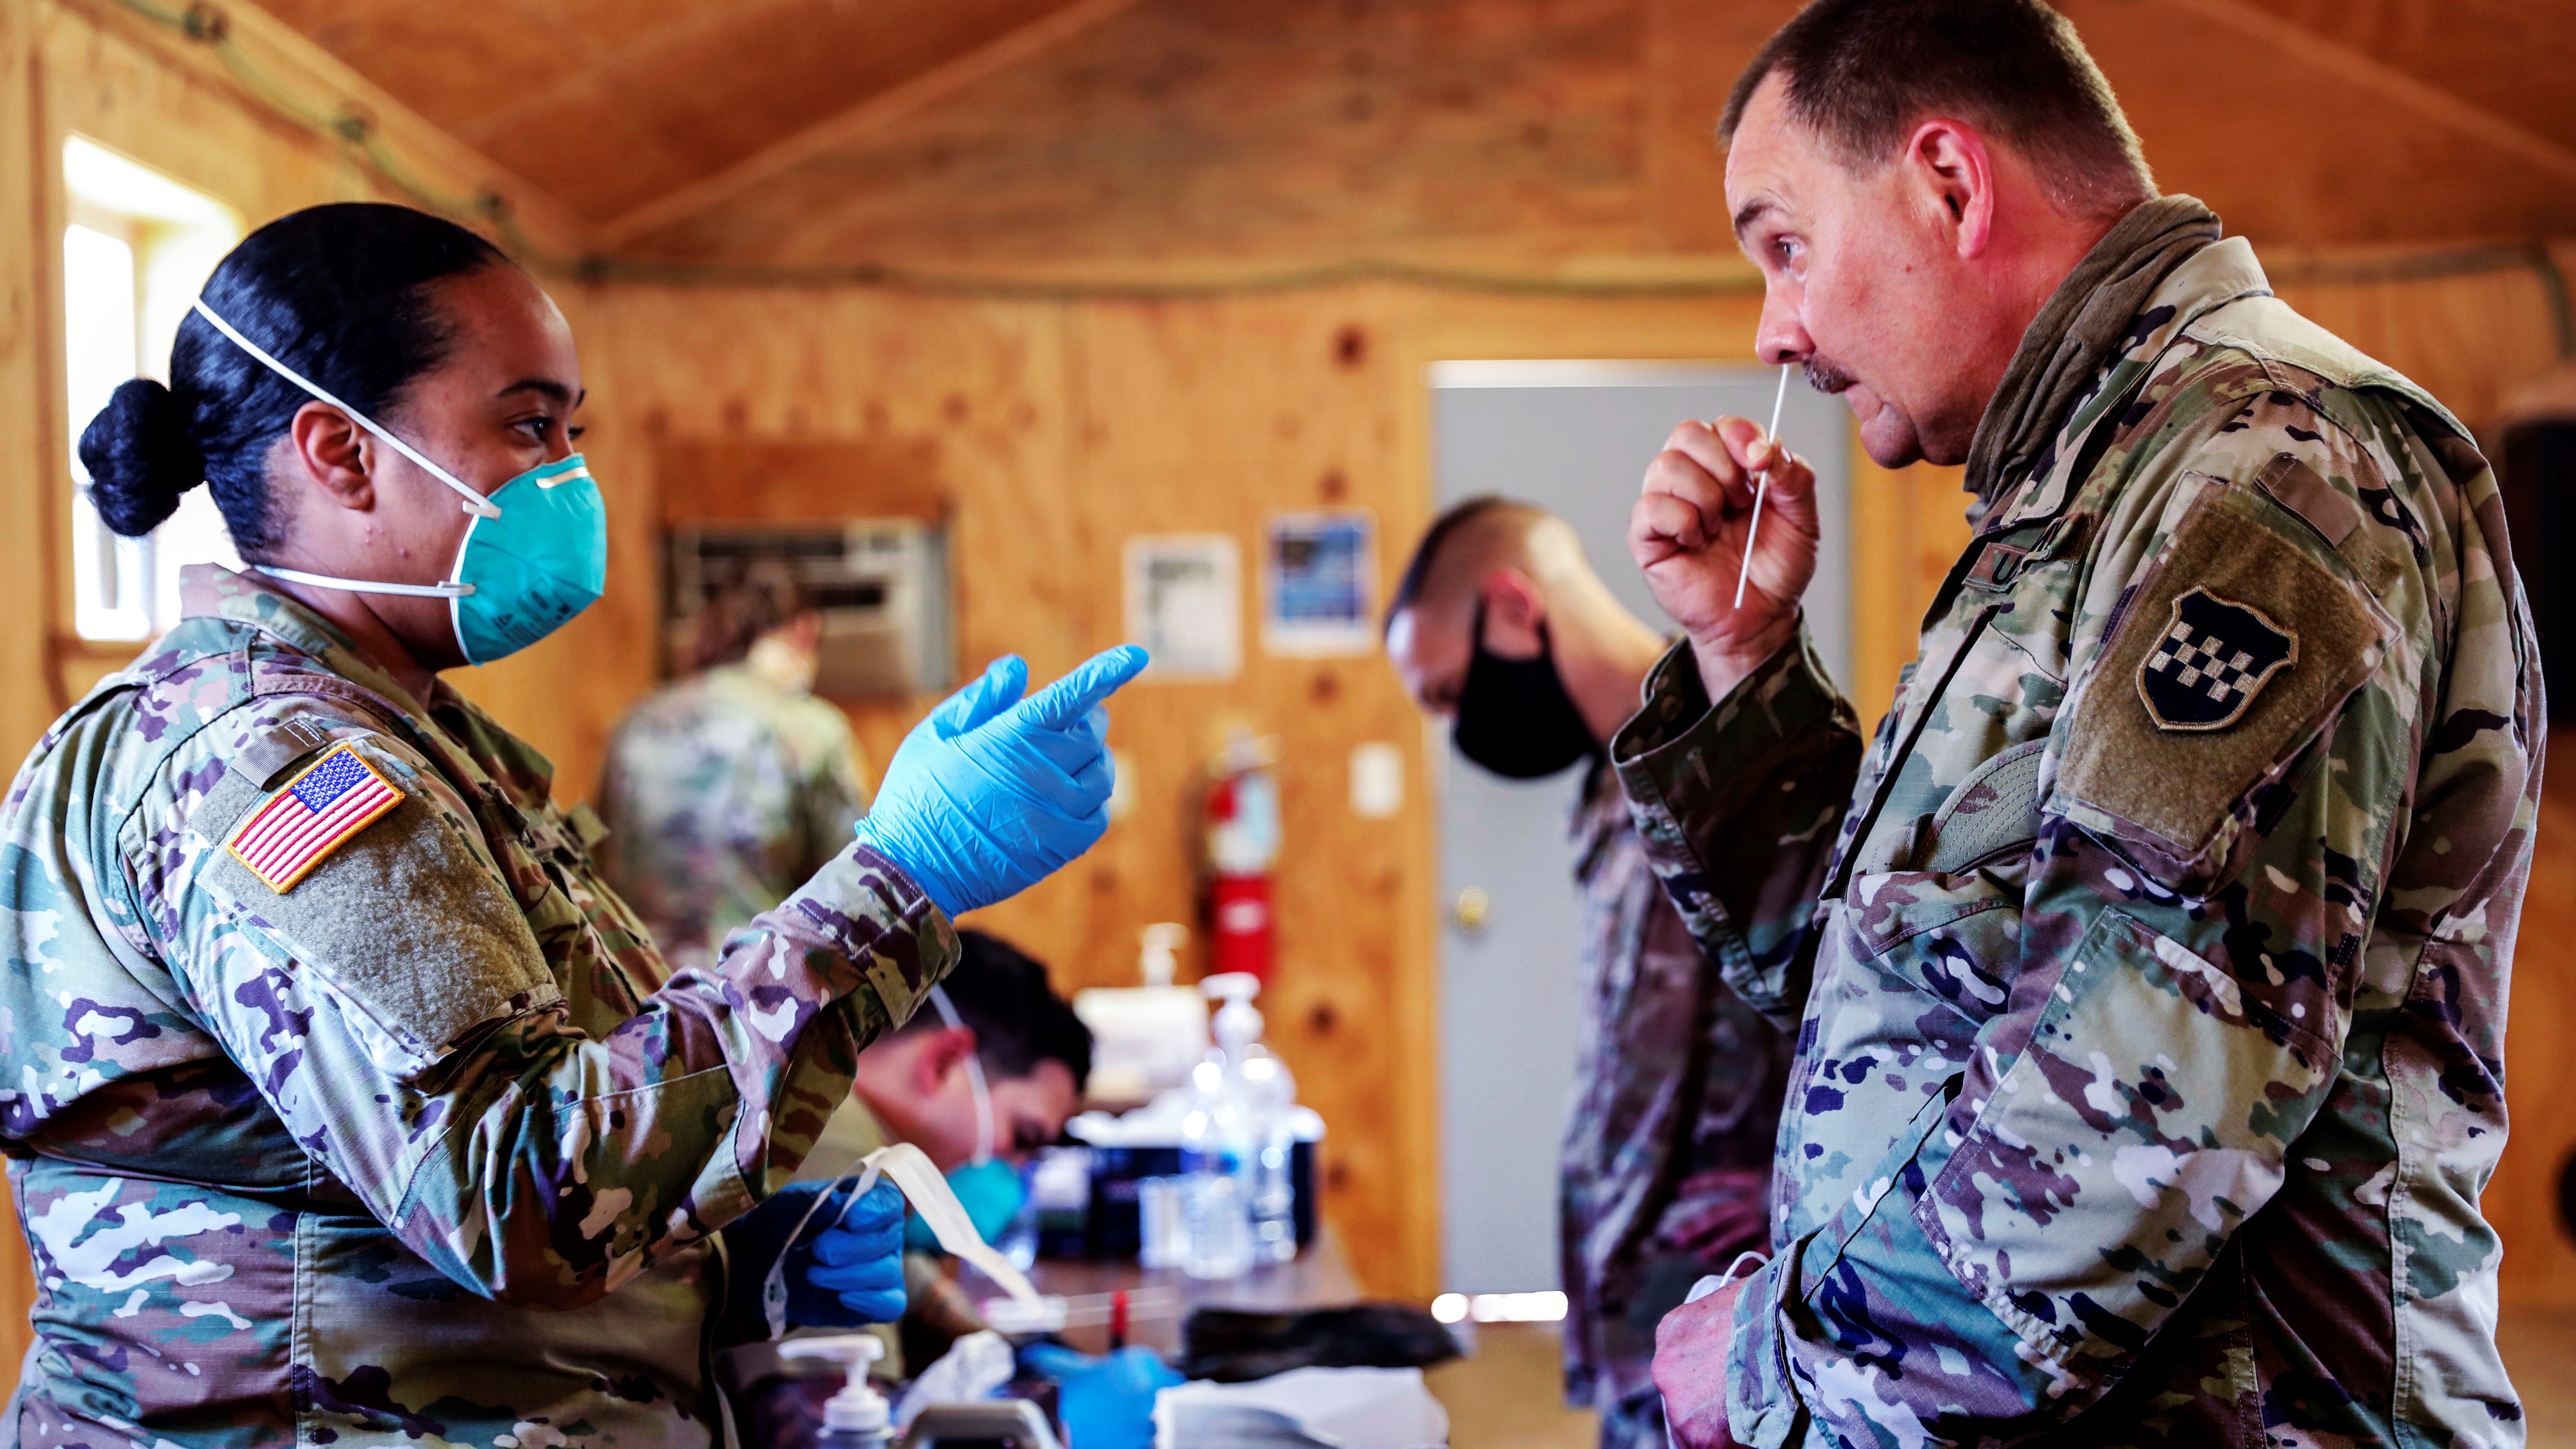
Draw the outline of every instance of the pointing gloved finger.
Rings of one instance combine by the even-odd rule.
[[[1020,709],[1026,722],[1034,728],[1056,729],[1078,719],[1136,676],[1150,660],[1146,651],[1135,645],[1121,645],[1097,654],[1022,703]]]
[[[1004,655],[991,662],[981,676],[952,694],[931,712],[930,718],[942,738],[952,738],[981,726],[1016,704],[1026,691],[1027,667],[1025,660],[1016,655]]]

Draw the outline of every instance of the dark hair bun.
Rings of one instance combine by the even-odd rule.
[[[188,409],[160,382],[139,378],[122,383],[82,434],[77,453],[90,476],[90,499],[108,528],[128,538],[145,534],[174,513],[183,494],[204,480],[206,460],[190,433]]]

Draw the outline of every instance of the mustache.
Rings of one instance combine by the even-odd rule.
[[[1807,384],[1816,391],[1830,395],[1838,394],[1856,385],[1858,379],[1819,355],[1812,355],[1800,365]]]

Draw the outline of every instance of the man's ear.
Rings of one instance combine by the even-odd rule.
[[[1537,582],[1522,570],[1508,565],[1493,568],[1482,583],[1482,595],[1489,628],[1488,647],[1492,647],[1497,639],[1512,640],[1525,637],[1533,640],[1548,616],[1545,597]]]
[[[375,501],[370,470],[378,441],[340,409],[316,400],[303,405],[290,421],[286,443],[295,468],[342,508],[363,512],[372,511]]]
[[[1910,136],[1903,158],[1910,179],[1947,233],[1951,249],[1963,260],[1981,256],[1993,239],[1996,180],[1995,158],[1982,134],[1961,121],[1937,117],[1923,121]]]
[[[932,1032],[915,1060],[916,1087],[925,1095],[934,1094],[944,1089],[952,1075],[959,1071],[977,1046],[973,1029],[962,1026],[942,1027]]]

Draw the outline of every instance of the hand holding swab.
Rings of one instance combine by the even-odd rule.
[[[1736,609],[1741,607],[1752,555],[1760,524],[1764,499],[1767,493],[1768,466],[1759,475],[1755,502],[1749,525],[1732,604]],[[1781,367],[1774,407],[1765,437],[1776,458],[1777,434],[1792,365],[1784,363]]]

